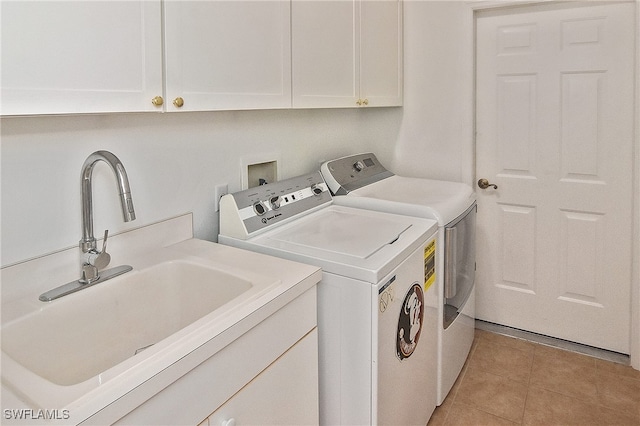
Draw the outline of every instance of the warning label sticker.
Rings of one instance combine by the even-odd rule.
[[[436,240],[434,239],[425,247],[424,254],[424,291],[426,292],[429,288],[435,281],[436,277],[435,257],[436,249]]]

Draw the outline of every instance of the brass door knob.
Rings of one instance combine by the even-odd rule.
[[[491,184],[487,179],[483,178],[480,178],[477,183],[480,188],[482,189],[486,189],[490,187],[492,187],[497,190],[498,188],[499,187],[495,184]]]
[[[180,97],[178,97],[173,100],[173,105],[179,108],[183,106],[184,104],[184,99]]]
[[[368,99],[365,99],[361,102],[366,106],[370,103],[369,102]]]
[[[162,97],[160,96],[155,96],[151,101],[154,106],[158,107],[162,106],[164,102]]]

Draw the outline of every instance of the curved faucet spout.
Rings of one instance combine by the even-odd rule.
[[[96,249],[96,241],[93,230],[92,184],[92,176],[94,165],[99,161],[103,161],[107,163],[113,171],[117,180],[124,222],[128,222],[135,219],[135,214],[126,170],[120,160],[113,153],[106,151],[97,151],[88,156],[82,167],[81,178],[82,202],[82,215],[83,233],[80,242],[81,249],[85,253]]]

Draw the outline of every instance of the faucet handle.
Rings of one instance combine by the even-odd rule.
[[[108,236],[108,229],[106,229],[104,233],[103,242],[101,253],[105,253],[106,251],[106,247]]]
[[[109,264],[111,259],[110,255],[106,252],[97,252],[95,253],[90,253],[87,257],[87,264],[96,267],[98,270],[106,268]]]
[[[111,259],[110,255],[106,252],[106,248],[108,236],[108,230],[105,230],[103,241],[102,249],[101,251],[93,250],[88,253],[86,261],[87,264],[94,266],[98,269],[104,269],[109,264]]]

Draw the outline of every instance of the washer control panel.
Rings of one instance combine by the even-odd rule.
[[[331,203],[332,199],[329,189],[319,171],[309,174],[256,187],[223,196],[220,201],[220,234],[236,238],[246,239],[275,225],[291,219],[311,212],[327,204]]]
[[[352,191],[391,176],[393,176],[393,173],[384,168],[373,153],[362,153],[325,162],[321,167],[321,172],[333,195],[345,195]]]

